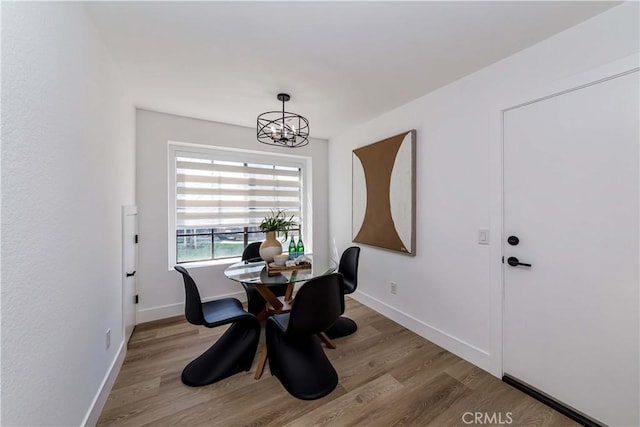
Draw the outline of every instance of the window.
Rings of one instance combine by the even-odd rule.
[[[241,153],[223,150],[193,150],[176,146],[171,150],[173,162],[173,218],[175,242],[175,263],[215,260],[240,257],[245,247],[252,242],[265,240],[264,233],[260,232],[258,227],[263,218],[273,210],[284,209],[288,216],[293,215],[299,225],[303,225],[303,178],[304,160],[266,155]],[[299,235],[300,228],[291,232],[289,237]],[[288,241],[282,244],[286,251]]]

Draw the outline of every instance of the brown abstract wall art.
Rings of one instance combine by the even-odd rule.
[[[416,181],[415,166],[416,130],[406,132],[354,150],[352,156],[352,234],[354,242],[370,245],[410,255],[415,255],[415,203]]]

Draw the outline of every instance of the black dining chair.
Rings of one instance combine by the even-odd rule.
[[[239,372],[250,370],[257,348],[260,332],[260,323],[255,316],[243,310],[241,302],[234,298],[226,298],[202,303],[196,283],[185,268],[179,265],[173,268],[182,275],[185,288],[185,316],[188,322],[195,325],[200,325],[210,328],[231,324],[222,336],[205,352],[186,366],[182,372],[181,378],[183,383],[189,386],[202,386],[213,383]]]
[[[258,315],[265,310],[266,301],[252,283],[241,282],[242,285],[247,295],[247,311],[257,316]],[[261,242],[252,242],[244,249],[241,260],[245,261],[261,261],[262,259],[259,253]],[[270,285],[270,290],[277,296],[284,296],[287,289],[287,284]]]
[[[343,253],[340,260],[338,271],[343,275],[344,281],[344,294],[351,294],[356,290],[358,282],[358,271],[360,248],[355,245],[346,249]],[[324,333],[330,338],[338,338],[353,334],[357,330],[357,326],[356,322],[349,318],[342,316]]]
[[[293,396],[300,399],[309,400],[321,398],[334,390],[338,382],[338,375],[323,351],[318,334],[325,330],[339,318],[343,311],[343,279],[341,274],[333,273],[308,280],[298,291],[290,313],[274,315],[267,320],[266,329],[266,343],[271,374],[276,376],[287,391]]]
[[[253,261],[262,261],[259,250],[262,242],[252,242],[247,245],[244,250],[242,256],[242,261],[250,260]]]

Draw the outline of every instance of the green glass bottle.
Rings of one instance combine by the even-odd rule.
[[[297,249],[294,239],[294,236],[291,236],[291,237],[288,250],[288,259],[291,260],[295,259],[297,257],[296,253]]]
[[[304,255],[305,251],[304,245],[302,239],[300,235],[299,238],[298,243],[296,247],[297,256],[299,256]]]

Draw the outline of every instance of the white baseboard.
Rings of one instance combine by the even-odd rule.
[[[177,303],[137,310],[136,323],[139,324],[162,319],[177,316],[184,314],[184,302]],[[222,298],[233,297],[238,299],[243,302],[246,302],[247,298],[245,291],[239,291],[231,293],[203,299],[203,302],[206,302]]]
[[[349,296],[376,311],[415,333],[473,364],[485,370],[489,371],[490,365],[490,354],[485,351],[465,342],[442,331],[369,295],[358,290]]]
[[[82,426],[94,426],[96,425],[113,386],[119,373],[126,356],[126,346],[124,340],[123,340],[120,345],[119,349],[100,387],[82,424]]]

